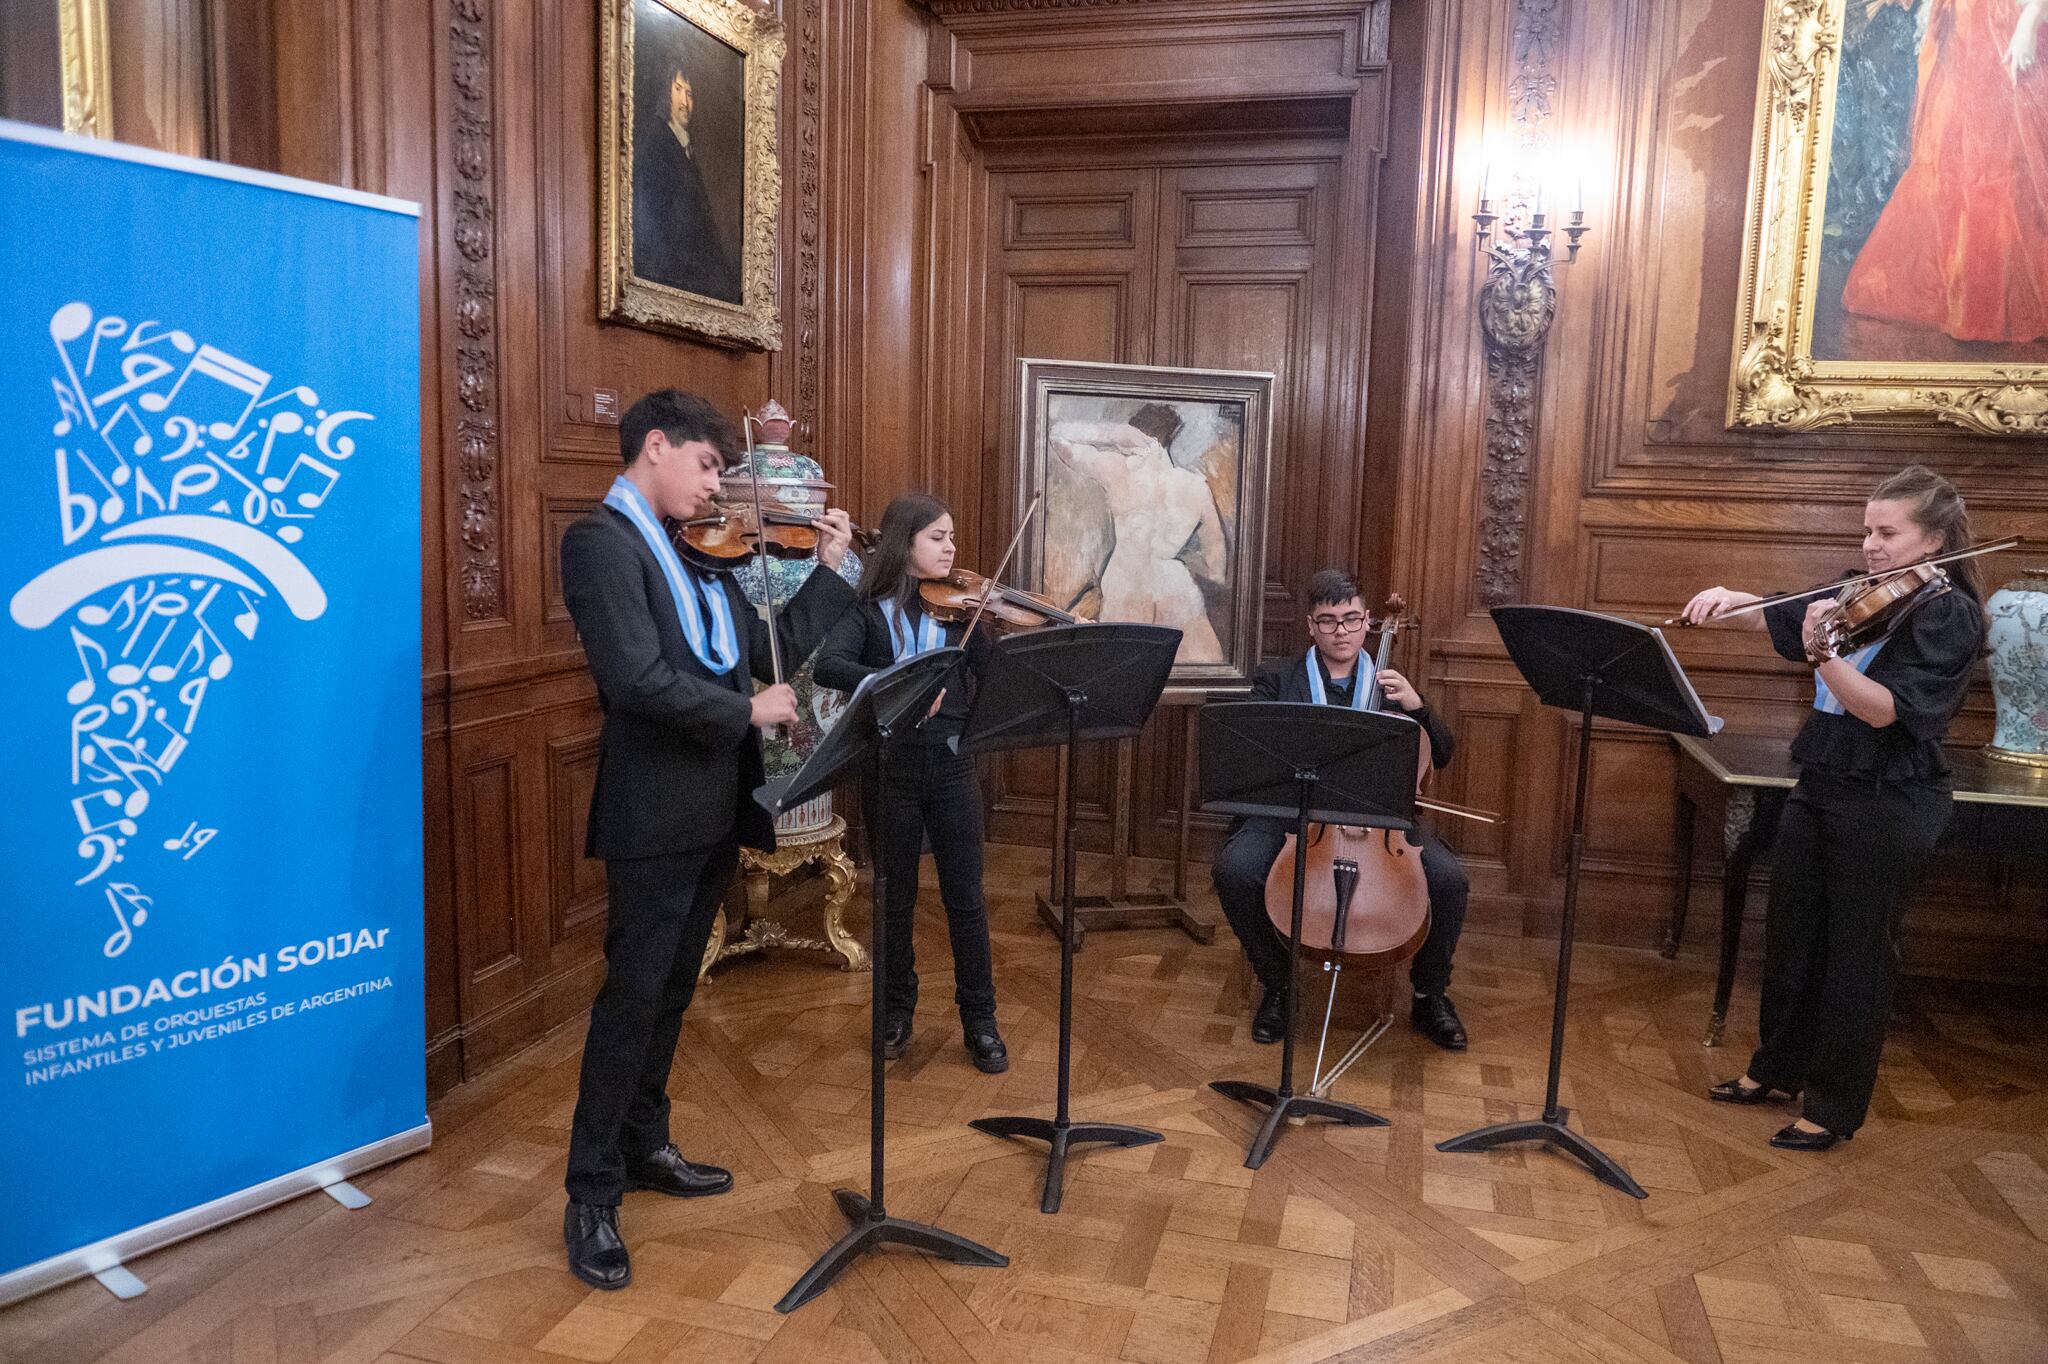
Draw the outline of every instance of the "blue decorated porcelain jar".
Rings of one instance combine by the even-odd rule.
[[[840,692],[817,685],[809,658],[787,678],[796,695],[799,717],[796,725],[782,726],[764,745],[766,773],[770,778],[794,773],[838,717],[845,699]],[[763,497],[796,508],[826,508],[829,487],[819,463],[778,443],[762,443],[751,452],[752,470],[758,471]],[[827,826],[833,817],[830,791],[778,818],[776,827],[780,834],[799,834]],[[790,599],[819,564],[814,558],[796,560],[772,558],[768,561],[778,605]],[[766,605],[762,572],[757,560],[735,570],[735,579],[757,608]],[[724,496],[737,500],[752,500],[753,486],[749,465],[744,461],[724,476]],[[857,585],[860,574],[858,555],[850,548],[838,572],[850,584]],[[787,422],[764,420],[760,429],[773,440],[786,439]],[[764,417],[781,410],[771,403]],[[797,661],[785,659],[785,668]]]
[[[1986,755],[1997,759],[2048,769],[2048,567],[2028,570],[1993,594],[1988,601],[1990,658],[1989,664],[1996,704],[1996,728]]]

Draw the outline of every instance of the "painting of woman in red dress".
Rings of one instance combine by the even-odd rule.
[[[1927,0],[1911,134],[1910,161],[1851,268],[1840,298],[1848,314],[1933,331],[1963,343],[2006,343],[2016,358],[2039,351],[2032,343],[2048,339],[2048,52],[2048,0]]]

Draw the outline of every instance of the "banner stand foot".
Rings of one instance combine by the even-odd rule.
[[[353,1210],[369,1206],[373,1200],[346,1180],[339,1180],[322,1186],[323,1191],[344,1207]]]
[[[147,1284],[125,1267],[118,1264],[96,1272],[94,1276],[100,1284],[117,1298],[126,1301],[139,1297],[147,1292]]]

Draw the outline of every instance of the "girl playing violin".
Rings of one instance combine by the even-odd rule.
[[[967,1050],[979,1071],[996,1074],[1008,1069],[1007,1051],[998,1029],[983,881],[983,804],[974,761],[951,751],[947,741],[963,732],[975,676],[986,667],[990,635],[984,626],[966,639],[969,666],[943,690],[923,723],[893,747],[885,790],[869,785],[864,794],[873,853],[883,867],[887,886],[886,925],[890,946],[885,993],[884,1052],[893,1059],[908,1047],[918,992],[912,932],[921,849],[928,836],[935,862],[954,956],[955,995]],[[824,686],[850,691],[866,676],[917,654],[961,643],[966,624],[943,625],[924,612],[919,584],[949,575],[955,558],[954,522],[944,502],[924,493],[908,493],[890,502],[864,565],[856,608],[845,613],[828,635],[814,663],[815,677]]]
[[[1824,1151],[1862,1126],[1875,1084],[1895,977],[1894,936],[1913,874],[1947,824],[1953,797],[1941,741],[1963,698],[1984,639],[1985,621],[1971,561],[1946,566],[1956,589],[1918,602],[1887,637],[1846,654],[1835,653],[1824,624],[1836,601],[1828,596],[1767,606],[1757,618],[1780,655],[1797,663],[1817,659],[1813,708],[1790,751],[1801,772],[1780,820],[1767,918],[1759,1045],[1744,1075],[1712,1087],[1710,1098],[1749,1105],[1803,1094],[1802,1116],[1770,1139],[1773,1147]],[[1916,465],[1885,480],[1870,497],[1864,516],[1863,554],[1868,571],[1879,574],[1970,546],[1970,524],[1963,500],[1949,480]],[[1717,585],[1697,594],[1683,616],[1698,625],[1761,598]]]

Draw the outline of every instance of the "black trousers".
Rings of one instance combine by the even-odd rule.
[[[624,1191],[627,1163],[647,1157],[669,1142],[667,1083],[677,1047],[683,1014],[691,1000],[718,906],[738,864],[737,840],[729,839],[708,851],[647,858],[607,860],[609,907],[604,949],[608,974],[590,1012],[571,1134],[566,1186],[570,1199],[589,1204],[617,1206]]]
[[[886,790],[876,792],[872,772],[864,792],[872,850],[885,877],[887,944],[885,1011],[891,1020],[913,1015],[919,992],[913,933],[920,859],[927,837],[935,860],[954,961],[955,999],[963,1024],[992,1020],[996,1013],[987,912],[983,891],[984,839],[982,798],[974,761],[935,743],[899,742],[889,752]]]
[[[1883,783],[1805,770],[1787,801],[1778,830],[1767,919],[1759,1045],[1747,1070],[1752,1080],[1790,1093],[1804,1091],[1803,1116],[1837,1135],[1853,1134],[1863,1123],[1875,1084],[1895,980],[1895,937],[1913,874],[1934,846],[1949,818],[1953,798],[1949,788],[1931,783]]]
[[[1212,880],[1224,913],[1262,985],[1275,990],[1285,987],[1289,968],[1287,940],[1267,916],[1264,901],[1265,883],[1292,827],[1288,822],[1251,816],[1228,838],[1212,863]],[[1449,988],[1454,953],[1465,921],[1469,881],[1454,853],[1432,831],[1418,830],[1432,921],[1426,940],[1411,962],[1410,981],[1417,994],[1442,994]]]

